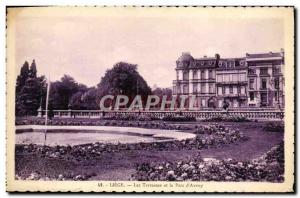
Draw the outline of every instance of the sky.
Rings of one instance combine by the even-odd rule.
[[[284,47],[284,25],[282,20],[273,16],[259,18],[247,17],[240,18],[236,17],[194,17],[187,15],[162,14],[162,15],[127,14],[117,17],[108,14],[90,15],[84,13],[75,15],[64,12],[57,14],[48,11],[38,12],[31,11],[30,14],[22,13],[15,17],[15,56],[16,68],[19,74],[20,68],[26,60],[30,63],[35,59],[39,75],[50,75],[51,81],[59,80],[65,73],[71,76],[78,82],[91,86],[97,85],[107,69],[112,68],[115,63],[122,61],[138,65],[138,71],[152,88],[154,84],[160,87],[171,87],[176,77],[175,69],[176,61],[182,52],[190,52],[194,58],[200,58],[204,56],[214,56],[217,52],[223,57],[244,57],[246,53],[275,52]]]

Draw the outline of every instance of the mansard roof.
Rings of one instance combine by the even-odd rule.
[[[245,58],[223,58],[219,60],[218,65],[219,66],[217,66],[219,70],[224,70],[237,69],[246,68],[246,62]]]
[[[262,53],[252,54],[246,53],[246,58],[268,58],[279,57],[283,57],[283,52],[270,52],[268,53]]]
[[[181,56],[176,60],[179,62],[189,62],[194,60],[194,59],[189,52],[183,52]]]

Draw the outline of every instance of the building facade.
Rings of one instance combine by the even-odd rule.
[[[221,108],[225,102],[228,103],[230,108],[265,107],[280,108],[284,107],[284,50],[278,53],[246,54],[246,57],[238,58],[221,58],[218,53],[213,57],[193,58],[189,52],[183,52],[176,62],[176,80],[173,81],[173,96],[185,95],[189,97],[196,96],[196,100],[193,105],[201,109],[211,108],[209,109]]]

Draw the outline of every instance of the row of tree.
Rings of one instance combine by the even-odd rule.
[[[164,95],[168,95],[168,99],[172,97],[172,91],[169,89],[165,89],[157,88],[152,91],[148,84],[138,72],[137,69],[137,65],[121,62],[119,63],[115,64],[112,69],[107,70],[105,74],[101,79],[100,83],[93,87],[87,87],[86,85],[76,82],[75,79],[68,75],[64,75],[59,81],[51,82],[49,98],[49,109],[58,109],[62,110],[71,109],[90,110],[99,109],[99,103],[102,97],[109,94],[112,95],[116,95],[120,94],[128,96],[132,100],[137,95],[141,95],[143,101],[145,101],[148,95],[155,94],[161,97]],[[21,69],[19,76],[18,74],[16,85],[16,115],[20,116],[37,115],[37,111],[40,107],[45,110],[46,102],[46,98],[47,82],[45,76],[37,76],[37,68],[34,59],[30,66],[26,60]]]

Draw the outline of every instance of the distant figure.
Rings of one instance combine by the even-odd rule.
[[[225,99],[223,102],[223,109],[226,111],[228,111],[229,104]]]

